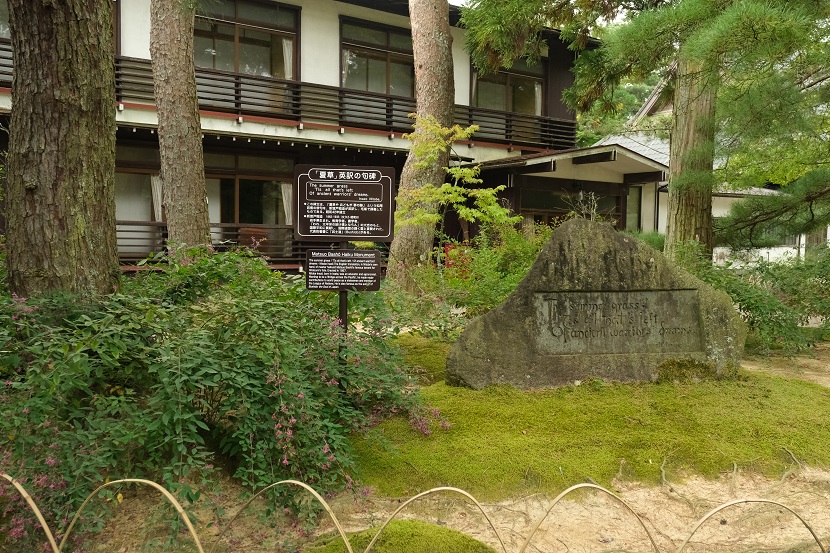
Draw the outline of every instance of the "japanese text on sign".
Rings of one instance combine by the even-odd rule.
[[[394,168],[356,168],[305,166],[296,167],[295,220],[297,236],[302,239],[323,241],[334,240],[338,241],[355,239],[388,242],[392,240],[393,224],[392,196],[394,184]]]

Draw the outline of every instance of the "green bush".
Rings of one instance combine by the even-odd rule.
[[[809,333],[805,332],[804,326],[812,317],[822,321],[825,329],[830,322],[830,259],[827,248],[817,251],[806,259],[791,259],[780,262],[757,261],[740,267],[714,265],[707,259],[698,258],[690,263],[692,256],[687,256],[686,265],[702,280],[730,295],[750,328],[751,334],[747,344],[761,351],[776,349],[791,353],[810,347]]]
[[[469,245],[457,244],[452,246],[440,265],[422,265],[415,273],[415,280],[422,291],[420,296],[428,298],[427,305],[449,305],[465,311],[467,316],[476,316],[482,314],[503,302],[525,276],[535,260],[539,252],[550,236],[551,227],[539,226],[530,234],[509,225],[485,228]]]
[[[198,478],[209,479],[216,453],[229,457],[239,479],[253,490],[286,478],[298,478],[326,494],[344,488],[353,462],[347,435],[397,411],[410,412],[413,424],[421,428],[426,410],[419,405],[399,355],[368,318],[360,330],[344,334],[334,316],[333,294],[307,293],[298,278],[272,273],[262,261],[242,253],[214,254],[190,251],[171,256],[161,271],[144,274],[124,283],[120,292],[87,304],[69,296],[30,300],[10,298],[0,306],[0,365],[5,381],[0,397],[5,415],[0,422],[0,456],[3,470],[24,483],[54,525],[62,529],[88,492],[108,478],[147,477],[162,481],[189,502],[199,498]],[[2,520],[10,540],[42,539],[16,500],[0,501]],[[101,523],[94,513],[85,520],[87,529]]]
[[[631,235],[641,240],[654,249],[660,252],[663,252],[665,243],[665,235],[657,231],[643,232],[639,231],[635,232],[626,231],[626,233]]]

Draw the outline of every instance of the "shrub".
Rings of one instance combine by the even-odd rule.
[[[644,232],[640,231],[635,232],[627,231],[625,232],[641,240],[654,249],[660,252],[664,251],[665,239],[665,235],[657,231]]]
[[[0,396],[5,416],[0,422],[0,454],[2,469],[25,484],[55,526],[61,528],[91,489],[109,478],[146,477],[162,481],[187,501],[197,500],[200,492],[191,482],[196,474],[209,479],[215,453],[229,456],[237,477],[253,490],[287,477],[304,480],[325,494],[343,489],[353,462],[347,435],[397,411],[411,412],[414,424],[422,424],[423,413],[398,354],[368,318],[360,331],[345,334],[330,313],[336,312],[329,295],[307,292],[297,278],[272,273],[262,261],[240,252],[221,254],[193,251],[172,254],[160,272],[149,272],[123,284],[121,292],[86,304],[68,296],[31,300],[10,297],[0,308],[1,365],[6,381]],[[0,501],[9,539],[41,539],[39,532],[29,535],[18,505]],[[99,523],[95,512],[86,519],[87,529]]]
[[[761,351],[777,349],[792,353],[809,347],[808,334],[804,332],[803,327],[811,317],[819,318],[826,329],[830,321],[830,282],[825,275],[830,274],[830,257],[824,249],[805,259],[791,259],[781,262],[758,261],[741,267],[713,265],[710,260],[684,254],[685,265],[704,281],[730,295],[750,328],[751,334],[748,344]]]
[[[469,245],[459,244],[450,249],[450,257],[440,265],[427,265],[419,267],[414,276],[423,297],[429,298],[427,304],[451,306],[463,310],[469,317],[482,314],[503,302],[527,274],[542,247],[550,237],[551,229],[546,226],[538,226],[529,234],[510,225],[500,225],[495,227],[485,228]]]

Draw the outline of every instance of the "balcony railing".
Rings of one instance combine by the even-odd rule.
[[[198,68],[196,74],[200,106],[204,109],[229,112],[238,115],[257,115],[297,121],[319,122],[339,126],[349,126],[382,130],[397,133],[411,132],[412,120],[407,116],[417,109],[413,98],[384,95],[305,82],[291,81]],[[455,121],[463,126],[475,124],[480,127],[474,138],[488,141],[561,150],[574,147],[576,127],[574,121],[455,105]],[[144,59],[119,57],[116,61],[116,93],[118,101],[153,103],[152,71],[149,61]]]
[[[303,82],[289,81],[199,68],[196,73],[199,102],[202,109],[227,112],[237,115],[255,115],[299,122],[315,122],[333,125],[373,129],[397,133],[411,132],[412,120],[407,116],[416,110],[414,98],[391,96]],[[480,127],[473,139],[484,141],[562,150],[574,147],[576,131],[575,121],[455,105],[455,121],[463,126],[475,124]],[[139,58],[117,57],[115,61],[116,81],[116,98],[119,102],[154,103],[152,72],[149,60]],[[7,42],[0,42],[0,86],[11,87],[13,70],[11,45]]]
[[[221,251],[243,246],[252,249],[265,258],[270,264],[287,268],[296,267],[303,260],[308,249],[326,248],[329,244],[318,242],[302,242],[294,240],[294,232],[292,226],[278,225],[211,223],[211,235],[213,247]],[[117,222],[117,242],[120,262],[125,265],[132,264],[160,252],[164,249],[167,232],[166,224],[157,222],[121,220]]]

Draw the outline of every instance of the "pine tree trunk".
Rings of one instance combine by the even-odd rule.
[[[117,273],[114,188],[115,128],[113,41],[113,4],[111,0],[8,0],[14,62],[6,196],[8,270],[10,291],[24,297],[60,290],[87,295],[110,292]]]
[[[711,256],[713,245],[712,218],[712,205],[715,126],[715,108],[718,83],[716,71],[704,68],[704,64],[683,59],[682,52],[678,64],[674,97],[673,122],[670,150],[668,200],[668,214],[665,253],[669,258],[677,259],[685,244],[695,243]]]
[[[409,0],[415,68],[417,113],[419,117],[432,116],[444,127],[453,125],[454,79],[451,47],[452,39],[449,22],[449,9],[447,0]],[[416,225],[404,225],[397,228],[390,250],[389,276],[405,289],[411,291],[415,289],[412,273],[413,269],[429,258],[436,230],[430,226]],[[448,164],[448,151],[443,154],[436,162],[428,167],[417,167],[418,160],[414,153],[414,147],[421,138],[416,131],[413,138],[413,147],[410,151],[401,174],[399,192],[443,184],[446,176],[445,168]],[[435,210],[438,206],[428,206]]]
[[[191,0],[151,0],[151,23],[150,42],[155,96],[157,106],[163,200],[170,243],[191,246],[210,244],[210,227],[205,182],[203,153],[193,57],[195,2]]]

